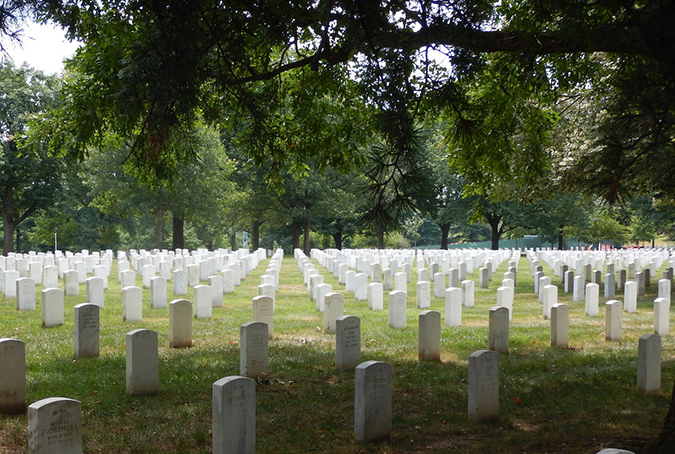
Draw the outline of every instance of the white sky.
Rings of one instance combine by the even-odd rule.
[[[63,30],[50,24],[44,25],[30,22],[23,25],[23,32],[22,43],[20,47],[4,38],[3,43],[15,65],[20,66],[25,62],[30,66],[50,74],[63,72],[63,60],[72,56],[79,44],[70,42],[66,38]]]

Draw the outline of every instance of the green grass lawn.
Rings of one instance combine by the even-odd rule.
[[[496,272],[489,289],[478,289],[478,271],[469,277],[476,281],[475,308],[464,308],[462,327],[442,327],[441,363],[420,363],[417,358],[418,315],[421,311],[415,307],[415,276],[409,285],[407,327],[399,331],[388,327],[386,298],[384,311],[369,311],[365,301],[356,302],[352,293],[345,293],[344,313],[361,318],[362,360],[383,360],[393,366],[393,416],[391,441],[359,446],[353,443],[354,373],[335,369],[335,336],[322,333],[323,314],[316,311],[293,257],[285,257],[282,266],[274,320],[275,337],[269,344],[270,377],[257,383],[257,453],[369,453],[454,452],[461,453],[592,453],[609,446],[638,451],[657,435],[668,409],[675,375],[675,342],[671,334],[663,339],[662,392],[660,396],[641,396],[636,393],[636,369],[638,338],[652,331],[652,302],[656,295],[655,279],[645,296],[639,298],[637,314],[624,313],[622,342],[605,341],[604,300],[601,295],[600,316],[593,319],[584,315],[584,304],[559,291],[559,301],[570,305],[570,348],[564,349],[550,347],[550,322],[543,319],[526,259],[520,259],[508,355],[500,355],[500,418],[497,423],[469,423],[467,411],[468,355],[488,346],[488,310],[496,304],[496,292],[507,262]],[[101,319],[100,358],[73,359],[73,306],[87,301],[84,284],[78,297],[66,297],[64,326],[42,329],[39,287],[37,311],[17,312],[15,300],[0,300],[0,337],[16,338],[26,342],[28,404],[49,397],[66,397],[82,401],[85,452],[118,453],[206,453],[211,451],[211,384],[221,378],[239,374],[239,325],[251,320],[251,303],[266,267],[266,259],[230,294],[225,294],[225,307],[213,309],[212,319],[194,319],[192,349],[168,349],[168,309],[151,309],[149,290],[144,291],[143,322],[123,323],[116,263],[112,269]],[[160,394],[140,397],[125,394],[125,333],[138,328],[152,329],[159,333]],[[27,416],[0,416],[0,453],[27,453]],[[327,270],[315,264],[335,291],[345,291]],[[441,312],[444,321],[444,299],[432,298],[432,309]],[[554,275],[544,264],[547,275]]]

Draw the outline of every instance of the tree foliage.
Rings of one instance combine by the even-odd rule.
[[[268,156],[276,163],[285,158],[300,165],[309,152],[316,161],[338,167],[349,163],[348,153],[325,152],[278,139],[274,129],[283,127],[278,114],[287,106],[288,94],[312,109],[327,92],[344,94],[340,101],[346,107],[365,100],[382,109],[386,101],[393,112],[392,95],[405,86],[402,101],[424,100],[428,113],[445,112],[449,134],[457,143],[456,163],[470,178],[477,192],[482,192],[492,177],[528,179],[549,163],[544,141],[556,117],[546,104],[574,87],[608,88],[612,93],[609,119],[602,129],[602,151],[595,166],[603,171],[604,192],[611,198],[624,186],[638,186],[668,190],[670,164],[662,166],[654,177],[647,171],[658,156],[668,161],[672,133],[673,69],[671,45],[675,40],[675,6],[668,0],[569,2],[547,0],[538,2],[477,0],[456,2],[426,0],[399,2],[306,1],[251,3],[205,0],[109,2],[33,0],[3,3],[3,8],[11,14],[17,5],[31,8],[40,19],[56,21],[85,44],[71,64],[72,75],[58,120],[51,123],[53,146],[80,155],[103,131],[112,130],[127,137],[137,166],[162,177],[193,151],[185,145],[192,124],[202,116],[209,122],[240,119],[259,132],[260,142],[274,136],[274,142],[246,148],[259,164]],[[326,116],[300,115],[284,125],[312,131],[320,130],[312,121]],[[434,64],[433,53],[443,55],[446,65]],[[303,82],[299,85],[284,83],[287,74]],[[344,89],[355,81],[360,90]]]
[[[48,207],[55,198],[62,184],[61,175],[63,164],[60,160],[49,155],[45,145],[41,141],[29,142],[25,137],[29,130],[30,119],[44,111],[53,103],[58,83],[55,78],[26,67],[16,68],[11,62],[2,62],[0,68],[0,197],[2,201],[4,244],[4,253],[14,251],[14,233],[17,226],[40,210]]]

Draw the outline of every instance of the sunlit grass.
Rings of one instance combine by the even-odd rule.
[[[353,373],[335,370],[335,336],[322,333],[323,315],[315,310],[295,261],[287,256],[282,265],[274,322],[275,339],[270,342],[270,377],[257,383],[257,451],[263,453],[298,452],[382,452],[395,453],[443,451],[473,453],[496,452],[594,452],[608,445],[637,449],[657,434],[667,410],[675,372],[673,336],[664,337],[662,395],[646,397],[636,393],[636,357],[639,336],[653,331],[652,308],[656,284],[639,301],[637,314],[624,313],[622,342],[606,342],[602,296],[599,318],[584,315],[584,302],[571,302],[571,295],[559,291],[559,301],[570,306],[570,348],[564,349],[550,347],[550,327],[534,294],[526,260],[521,258],[510,335],[510,354],[500,356],[500,421],[484,425],[467,421],[467,365],[469,353],[488,347],[488,310],[496,304],[496,293],[505,265],[496,272],[489,289],[476,288],[475,308],[463,308],[462,327],[442,327],[442,363],[422,363],[417,360],[417,326],[420,310],[415,308],[415,269],[408,297],[407,327],[399,331],[388,327],[385,295],[385,311],[369,311],[365,301],[356,302],[352,294],[345,293],[345,314],[361,317],[362,360],[382,360],[394,366],[394,408],[392,440],[361,447],[353,444]],[[41,302],[38,294],[38,311],[17,312],[14,300],[0,300],[0,337],[14,337],[27,343],[28,403],[52,396],[72,397],[83,402],[84,445],[86,452],[124,453],[165,452],[203,453],[211,450],[211,384],[222,377],[239,374],[239,326],[252,318],[251,302],[266,266],[265,261],[231,294],[224,295],[224,308],[214,308],[212,319],[193,320],[194,347],[187,349],[168,349],[168,309],[150,309],[148,289],[144,293],[143,322],[123,323],[120,290],[114,267],[101,316],[101,355],[97,358],[73,359],[73,306],[86,301],[84,284],[78,297],[66,297],[65,325],[47,329],[41,328]],[[160,393],[155,396],[134,397],[125,395],[125,333],[136,328],[153,329],[159,333]],[[0,453],[26,452],[27,420],[24,416],[0,416]],[[317,264],[325,280],[336,291],[345,291],[333,276]],[[444,300],[433,298],[431,309],[440,311],[444,322]],[[477,281],[477,271],[470,277]]]

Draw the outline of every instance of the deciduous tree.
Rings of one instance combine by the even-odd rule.
[[[14,233],[18,225],[52,203],[61,187],[61,173],[64,165],[62,161],[48,154],[45,144],[41,141],[29,142],[24,139],[29,129],[29,118],[43,112],[53,104],[58,83],[55,78],[24,66],[19,68],[7,61],[0,63],[0,197],[2,201],[4,245],[4,254],[14,251]]]

